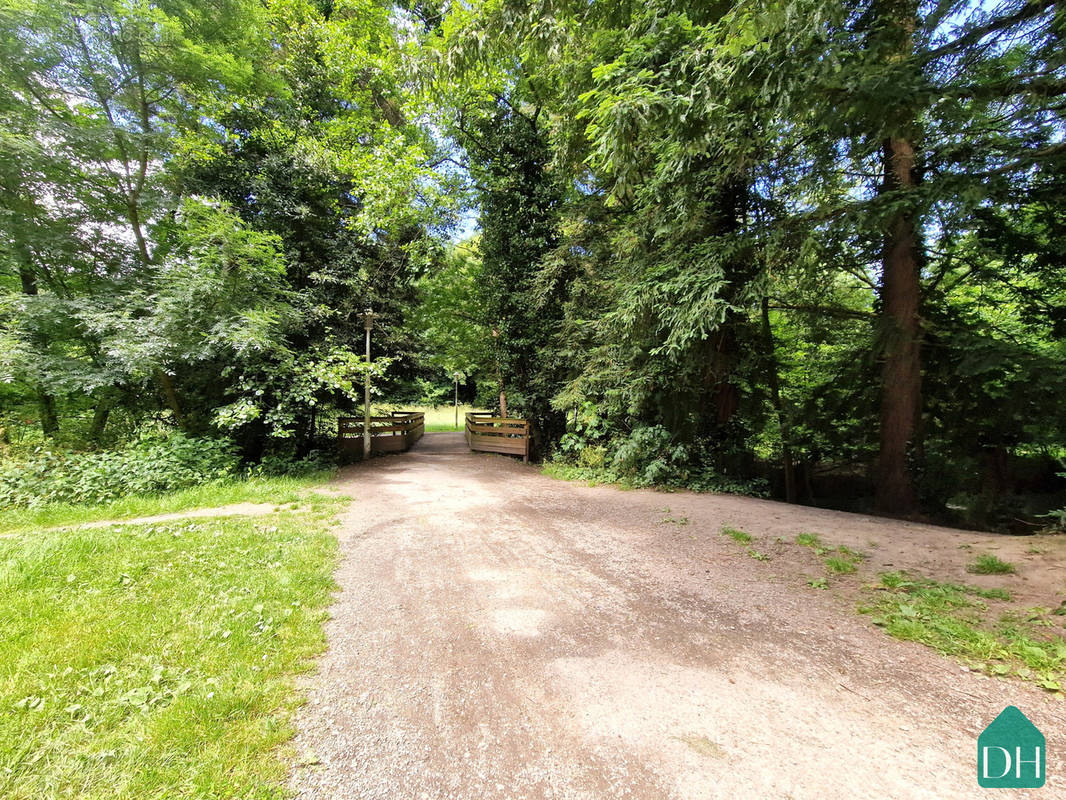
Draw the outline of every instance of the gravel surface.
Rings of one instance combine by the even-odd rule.
[[[327,630],[330,645],[308,687],[309,701],[298,714],[292,787],[300,798],[745,798],[975,798],[986,793],[976,785],[976,735],[1008,704],[1018,705],[1047,736],[1050,778],[1044,790],[995,792],[997,797],[1066,797],[1066,719],[1063,702],[1028,685],[976,675],[916,644],[893,641],[858,614],[847,597],[808,588],[795,576],[774,574],[774,564],[754,561],[718,530],[739,521],[750,531],[847,529],[868,540],[896,523],[745,498],[594,488],[553,480],[507,457],[467,453],[460,434],[429,434],[413,451],[346,469],[336,487],[355,498],[338,529],[344,558],[337,574],[340,589]],[[685,525],[663,524],[665,506],[688,517]]]

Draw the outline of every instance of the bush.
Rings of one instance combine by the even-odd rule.
[[[764,497],[770,493],[767,481],[761,478],[744,478],[725,474],[713,467],[714,453],[706,448],[678,443],[666,429],[660,426],[637,427],[628,436],[612,438],[607,444],[600,444],[603,432],[592,432],[589,427],[579,426],[577,430],[568,433],[562,437],[553,471],[563,477],[601,482],[616,482],[635,487],[655,486],[690,489],[694,491],[739,494]]]
[[[612,466],[615,471],[629,479],[636,486],[665,485],[684,485],[688,478],[689,453],[684,445],[675,443],[669,431],[660,426],[636,427],[628,437],[622,440],[615,451]]]
[[[694,474],[692,478],[686,483],[686,487],[697,492],[707,492],[744,495],[755,497],[770,497],[769,483],[764,478],[741,478],[724,475],[711,468],[703,468]]]
[[[166,492],[228,477],[236,472],[239,460],[229,441],[189,437],[176,431],[167,435],[154,435],[141,438],[124,449],[95,453],[76,453],[38,448],[27,458],[0,464],[0,508],[35,507],[52,503],[94,504],[110,501],[126,495]]]
[[[297,476],[305,475],[309,473],[332,470],[338,465],[336,455],[331,455],[321,450],[313,450],[305,456],[299,459],[289,453],[272,453],[264,456],[259,463],[248,468],[247,475],[251,477],[260,475],[274,477]]]

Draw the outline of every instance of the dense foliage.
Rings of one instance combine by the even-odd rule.
[[[427,130],[409,120],[419,101],[406,66],[416,42],[396,8],[370,0],[331,3],[176,0],[147,5],[99,0],[53,4],[8,0],[0,9],[0,170],[0,321],[0,377],[5,382],[3,432],[10,441],[27,419],[38,419],[43,435],[79,447],[120,443],[147,422],[162,421],[195,436],[232,437],[247,459],[281,447],[302,455],[312,448],[323,419],[361,400],[363,313],[370,306],[378,313],[378,373],[391,361],[399,374],[410,351],[401,321],[416,279],[439,250],[431,231],[448,220],[450,205],[436,194],[448,181],[429,170],[435,146]]]
[[[916,0],[743,2],[697,6],[668,2],[580,5],[491,0],[451,12],[440,40],[446,75],[486,75],[486,93],[508,85],[548,134],[553,159],[547,168],[567,193],[541,206],[556,217],[555,244],[529,284],[556,295],[544,305],[564,310],[560,321],[542,316],[530,325],[567,367],[552,403],[571,418],[562,453],[575,462],[625,463],[634,441],[655,467],[679,475],[709,471],[730,483],[766,477],[785,498],[908,514],[922,511],[982,524],[1030,515],[1061,501],[1064,383],[1062,256],[1047,247],[1061,240],[1066,80],[1063,14],[1053,2],[921,3]],[[456,92],[456,116],[471,114],[470,92]],[[468,146],[472,175],[488,159]],[[511,247],[525,247],[531,236],[516,232]]]
[[[0,465],[0,507],[36,507],[53,503],[103,503],[131,494],[151,494],[176,490],[230,477],[237,473],[237,456],[226,441],[188,437],[178,431],[166,436],[145,437],[120,450],[89,453],[56,452],[40,449],[18,462]]]
[[[1037,525],[1039,514],[1061,506],[1066,452],[1066,288],[1062,259],[1066,195],[1066,53],[1062,7],[1050,0],[921,2],[917,0],[792,0],[706,4],[482,1],[460,4],[170,0],[148,6],[104,0],[78,0],[50,6],[6,0],[0,8],[0,326],[1,426],[16,452],[46,436],[77,447],[119,446],[150,421],[233,442],[243,459],[309,454],[337,416],[361,402],[363,309],[375,308],[375,386],[392,400],[447,401],[458,384],[461,398],[534,420],[541,454],[627,481],[773,493],[785,499],[993,525]]]

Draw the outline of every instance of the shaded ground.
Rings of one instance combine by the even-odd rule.
[[[757,562],[718,531],[730,524],[767,539],[817,531],[828,544],[854,544],[881,561],[871,568],[907,568],[908,546],[870,545],[904,534],[937,543],[933,558],[973,557],[941,537],[991,548],[983,536],[743,498],[592,488],[552,480],[508,458],[467,453],[458,434],[433,434],[412,451],[344,471],[338,487],[355,498],[339,530],[343,560],[327,651],[300,716],[294,787],[301,798],[975,798],[976,735],[1008,704],[1018,705],[1048,737],[1049,785],[1033,797],[1066,796],[1066,716],[1063,702],[1026,684],[977,675],[919,645],[892,640],[855,612],[846,592],[811,590],[788,560]],[[997,576],[998,585],[1034,585],[1025,559],[999,550],[1000,556],[1019,561],[1020,576]],[[665,507],[688,522],[664,524]]]

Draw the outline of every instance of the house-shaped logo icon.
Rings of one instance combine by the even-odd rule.
[[[978,739],[978,785],[987,788],[1039,788],[1045,784],[1046,750],[1045,737],[1016,706],[1007,706],[982,733]]]

